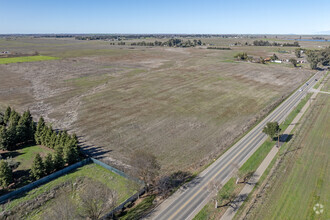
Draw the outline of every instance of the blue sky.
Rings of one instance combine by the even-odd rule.
[[[187,33],[196,34],[200,33],[211,34],[228,34],[232,33],[243,34],[313,34],[324,31],[330,32],[330,0],[279,0],[275,1],[265,0],[206,0],[202,1],[188,0],[169,0],[165,1],[137,0],[87,0],[0,0],[0,34],[19,33],[137,33]]]

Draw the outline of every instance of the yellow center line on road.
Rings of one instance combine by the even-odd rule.
[[[175,212],[169,217],[169,220],[172,220],[174,216],[178,214],[189,202],[197,196],[197,194],[201,192],[206,186],[208,184],[215,179],[216,176],[226,168],[227,168],[230,163],[244,150],[245,150],[250,143],[255,140],[260,133],[262,133],[262,131],[259,131],[242,149],[229,161],[215,174],[212,177],[212,178],[202,185],[198,191],[187,201]],[[286,109],[284,108],[273,118],[275,119]],[[297,99],[295,99],[293,100],[286,105],[289,105],[295,101]]]

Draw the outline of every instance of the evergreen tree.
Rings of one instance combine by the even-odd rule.
[[[76,145],[75,146],[74,141],[70,141],[65,145],[63,150],[64,158],[65,162],[69,164],[72,164],[78,161],[79,154]]]
[[[19,140],[22,141],[26,140],[27,138],[27,126],[26,128],[27,118],[25,117],[20,117],[20,118],[17,125],[17,135]]]
[[[13,179],[12,176],[12,171],[9,166],[7,162],[5,160],[1,160],[0,163],[0,184],[3,188],[7,188],[9,186]]]
[[[78,138],[76,134],[74,132],[71,138],[75,145],[78,145]]]
[[[41,157],[40,154],[36,154],[36,155],[33,162],[32,167],[30,171],[30,174],[32,178],[36,180],[42,178],[45,174],[44,165]]]
[[[63,151],[62,147],[57,147],[55,150],[55,154],[53,156],[53,160],[54,168],[57,170],[59,170],[63,168],[65,164],[65,162],[63,158]]]
[[[15,149],[16,145],[17,142],[18,144],[17,135],[17,127],[13,124],[7,128],[6,131],[6,149],[11,151],[11,150]]]
[[[48,127],[47,125],[46,130],[44,136],[44,145],[48,147],[50,147],[51,139],[53,131],[51,126]]]
[[[69,140],[70,139],[68,135],[67,131],[62,131],[61,136],[60,142],[60,146],[63,147]]]
[[[48,147],[54,149],[55,147],[56,139],[57,135],[55,131],[53,131],[51,137],[50,138],[50,142]]]
[[[3,119],[4,123],[7,124],[9,120],[11,113],[11,108],[8,106],[5,112]]]
[[[40,138],[40,144],[46,146],[47,146],[47,136],[49,128],[48,126],[44,126],[43,130],[41,131]]]
[[[4,126],[0,126],[0,149],[5,150],[7,150],[9,146],[9,138],[5,127]]]
[[[60,147],[60,146],[61,132],[57,134],[56,137],[55,144],[54,145],[54,149],[57,149],[55,148]]]
[[[22,117],[23,123],[26,129],[25,138],[26,141],[33,140],[34,138],[35,129],[35,125],[33,119],[29,110],[24,112]]]
[[[0,126],[5,126],[4,117],[4,115],[1,111],[0,113]]]
[[[50,152],[45,158],[44,162],[44,166],[45,174],[47,175],[51,173],[54,169],[54,166],[53,162],[52,155]]]
[[[15,127],[17,126],[20,119],[20,115],[14,110],[11,110],[11,114],[10,115],[9,120],[8,122],[10,123],[7,123],[9,127]]]
[[[43,128],[44,130],[45,124],[43,117],[40,117],[40,118],[37,125],[35,134],[35,138],[36,144],[41,144],[41,135]]]

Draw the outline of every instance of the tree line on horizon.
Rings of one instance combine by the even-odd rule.
[[[173,38],[169,40],[164,42],[159,41],[149,42],[141,41],[143,42],[135,42],[131,43],[131,46],[160,46],[177,47],[192,47],[204,45],[206,44],[201,41],[202,40],[195,40],[197,39],[191,40],[190,39],[186,41],[177,38]],[[124,45],[119,43],[118,43],[118,45]]]
[[[253,45],[256,46],[276,46],[291,47],[300,47],[299,43],[296,41],[293,43],[286,43],[282,44],[277,42],[274,42],[270,43],[269,41],[259,40],[255,40],[254,42],[253,40]]]

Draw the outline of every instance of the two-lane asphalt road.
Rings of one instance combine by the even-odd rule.
[[[207,189],[210,182],[214,180],[221,182],[223,184],[228,181],[235,169],[234,164],[242,165],[258,148],[267,138],[267,137],[262,131],[267,122],[272,121],[283,122],[287,116],[306,94],[308,90],[314,86],[316,82],[315,79],[321,79],[322,72],[318,72],[305,84],[295,92],[263,120],[242,138],[210,166],[197,177],[187,185],[179,190],[166,201],[158,207],[157,207],[152,215],[147,218],[149,219],[162,220],[175,220],[192,219],[206,203],[210,198],[210,193]]]

